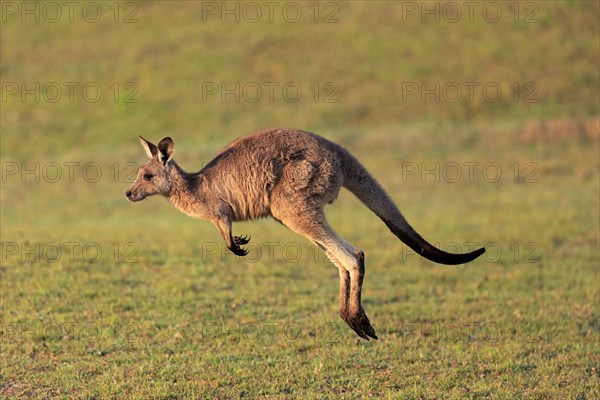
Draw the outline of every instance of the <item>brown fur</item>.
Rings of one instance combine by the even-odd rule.
[[[323,211],[325,205],[334,201],[342,186],[346,187],[383,220],[393,233],[418,253],[434,261],[446,264],[456,264],[468,262],[482,254],[484,249],[466,254],[450,254],[437,249],[426,241],[411,228],[388,195],[362,165],[347,151],[340,146],[310,132],[288,129],[264,129],[239,138],[221,150],[207,166],[195,174],[186,173],[173,161],[174,145],[170,138],[165,138],[156,146],[140,137],[149,159],[139,170],[137,178],[125,195],[130,201],[138,201],[155,194],[162,194],[177,208],[188,215],[213,222],[233,253],[243,256],[248,253],[240,246],[248,242],[248,238],[232,235],[232,222],[256,219],[271,216],[293,230],[303,235],[320,247],[340,270],[340,315],[357,334],[365,339],[377,337],[361,305],[361,290],[365,271],[364,253],[341,238],[327,223]]]

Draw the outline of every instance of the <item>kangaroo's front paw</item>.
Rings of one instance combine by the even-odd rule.
[[[234,236],[233,239],[235,245],[244,245],[250,242],[251,237],[243,236]]]
[[[246,256],[248,253],[249,252],[245,249],[240,247],[236,244],[235,244],[230,247],[229,246],[229,250],[233,252],[235,255],[240,256]]]

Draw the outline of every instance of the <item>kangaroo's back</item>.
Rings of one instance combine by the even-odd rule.
[[[209,185],[212,192],[230,204],[233,220],[256,219],[271,215],[273,201],[278,205],[284,204],[287,199],[291,205],[296,203],[295,199],[312,199],[315,206],[321,206],[334,200],[338,193],[342,183],[341,162],[335,144],[310,132],[290,129],[263,129],[239,138],[224,147],[206,166],[201,172],[204,178],[205,185]]]

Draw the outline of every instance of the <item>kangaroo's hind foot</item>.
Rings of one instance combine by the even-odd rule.
[[[362,307],[353,313],[347,313],[346,315],[345,322],[361,337],[366,340],[369,340],[369,337],[374,339],[378,339],[374,329],[371,324],[365,312]]]

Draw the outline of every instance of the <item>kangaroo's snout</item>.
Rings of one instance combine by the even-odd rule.
[[[136,195],[130,190],[128,190],[125,194],[128,200],[132,202],[136,202],[141,200],[147,196],[144,196]]]

